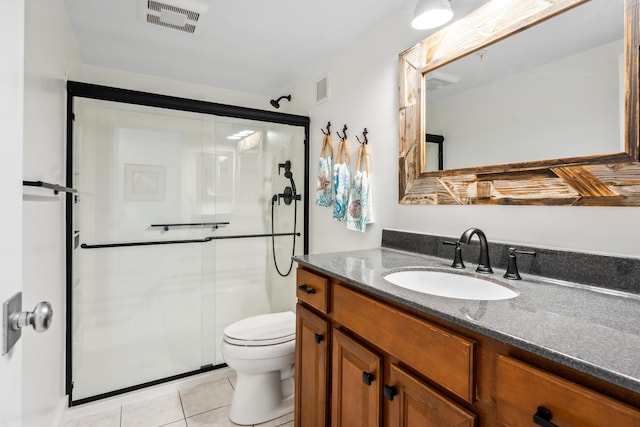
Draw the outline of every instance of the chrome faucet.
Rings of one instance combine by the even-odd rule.
[[[485,235],[483,231],[477,228],[470,228],[465,231],[461,236],[459,240],[462,243],[469,244],[472,237],[475,233],[478,237],[480,242],[480,252],[478,264],[476,271],[480,273],[494,273],[490,265],[489,256],[488,243]]]

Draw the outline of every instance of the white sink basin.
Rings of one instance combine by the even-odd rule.
[[[409,269],[387,274],[383,278],[394,285],[418,292],[444,297],[472,300],[500,300],[513,298],[518,296],[518,292],[488,277],[486,279],[462,272],[437,269]]]

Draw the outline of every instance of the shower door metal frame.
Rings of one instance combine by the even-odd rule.
[[[73,184],[73,143],[74,101],[75,97],[108,101],[197,113],[236,118],[303,127],[304,131],[304,181],[303,204],[304,208],[303,223],[303,248],[304,254],[308,253],[309,212],[308,214],[310,185],[309,170],[309,117],[237,106],[131,90],[72,81],[67,81],[67,120],[66,185],[71,188]],[[72,397],[73,387],[72,367],[73,291],[72,275],[73,269],[74,234],[73,225],[73,206],[77,197],[69,193],[66,198],[66,353],[66,391],[69,407],[89,402],[208,371],[226,366],[225,364],[204,366],[197,370],[180,374],[74,401]]]

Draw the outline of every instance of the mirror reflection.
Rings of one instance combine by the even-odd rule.
[[[592,0],[515,35],[424,74],[426,133],[443,137],[443,142],[437,145],[427,142],[425,168],[430,171],[624,152],[625,71],[624,48],[624,0]],[[443,159],[438,158],[438,149]]]

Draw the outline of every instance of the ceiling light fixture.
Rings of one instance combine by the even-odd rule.
[[[415,10],[413,19],[411,23],[413,28],[423,30],[435,28],[444,25],[452,19],[453,13],[448,0],[418,0]]]
[[[252,135],[256,133],[254,130],[244,129],[246,130],[239,131],[227,137],[228,140],[240,140],[248,136]]]

